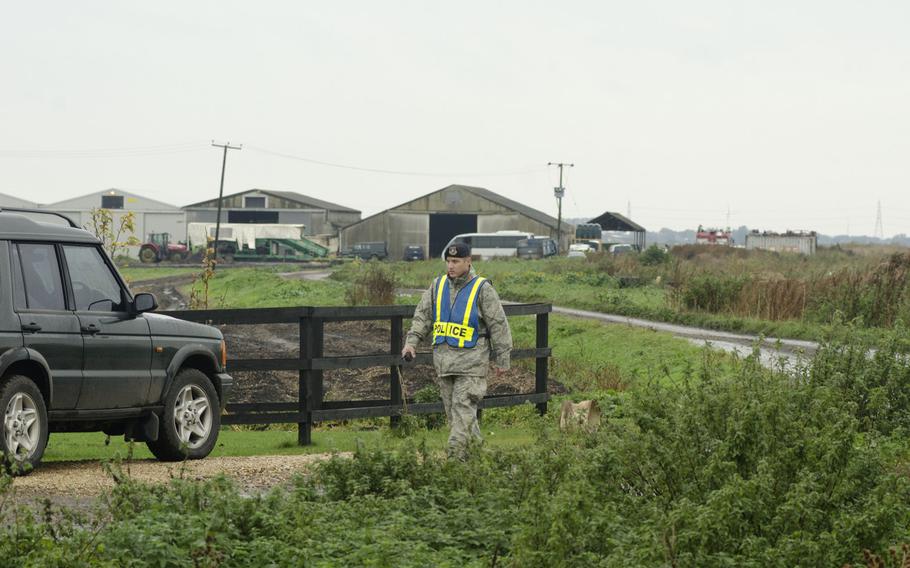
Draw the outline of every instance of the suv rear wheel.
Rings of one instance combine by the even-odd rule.
[[[179,372],[164,402],[164,411],[157,441],[151,441],[147,444],[152,453],[161,461],[179,461],[185,459],[200,459],[206,457],[214,447],[220,427],[220,406],[217,394],[209,378],[202,372],[196,369],[188,368]]]
[[[37,466],[43,456],[48,438],[48,423],[46,407],[42,395],[33,381],[27,377],[19,375],[12,375],[0,381],[0,412],[2,412],[2,423],[0,427],[0,447],[7,467],[15,474],[27,473],[29,469]]]

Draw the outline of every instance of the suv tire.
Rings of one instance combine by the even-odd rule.
[[[164,401],[164,410],[157,440],[147,442],[148,447],[159,461],[180,461],[186,459],[202,459],[209,454],[215,445],[220,427],[220,404],[215,388],[207,376],[197,369],[189,368],[179,371]]]
[[[43,397],[36,384],[26,376],[12,375],[0,381],[0,452],[5,466],[13,474],[26,474],[40,462],[46,447],[49,433],[47,411]]]

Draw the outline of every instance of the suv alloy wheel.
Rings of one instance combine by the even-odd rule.
[[[34,382],[27,377],[19,375],[12,375],[0,382],[0,408],[2,423],[0,427],[0,445],[6,465],[14,474],[25,473],[39,463],[43,455],[48,439],[48,419],[43,397]]]
[[[220,426],[220,407],[217,394],[211,382],[206,375],[197,369],[187,368],[179,372],[164,401],[165,406],[157,440],[146,443],[154,455],[161,461],[179,461],[185,459],[201,459],[208,455],[214,447]]]

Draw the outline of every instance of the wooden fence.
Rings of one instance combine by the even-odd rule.
[[[253,424],[298,423],[298,444],[310,445],[312,424],[319,421],[390,416],[394,424],[406,408],[411,415],[443,412],[442,403],[417,403],[402,399],[397,367],[432,363],[432,353],[419,353],[414,361],[406,363],[399,357],[403,346],[403,322],[414,314],[414,306],[372,306],[368,307],[310,307],[167,311],[161,313],[186,320],[216,325],[229,324],[280,324],[297,323],[299,327],[299,357],[293,358],[228,359],[228,372],[251,371],[298,371],[298,401],[291,402],[228,403],[222,424]],[[542,415],[547,409],[548,359],[552,353],[548,343],[548,316],[553,307],[549,304],[511,304],[503,306],[508,316],[536,316],[536,348],[512,350],[512,359],[535,358],[535,388],[533,393],[484,397],[481,408],[503,407],[533,402]],[[391,322],[389,354],[369,355],[324,356],[324,322],[357,321],[363,320],[387,320]],[[389,399],[375,400],[324,401],[323,371],[338,369],[358,369],[388,365],[390,372]]]

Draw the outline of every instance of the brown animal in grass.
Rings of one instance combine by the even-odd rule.
[[[599,426],[601,419],[601,412],[596,400],[587,400],[576,403],[566,400],[562,405],[560,419],[560,429],[564,431],[572,431],[580,429],[590,432],[594,430]]]

